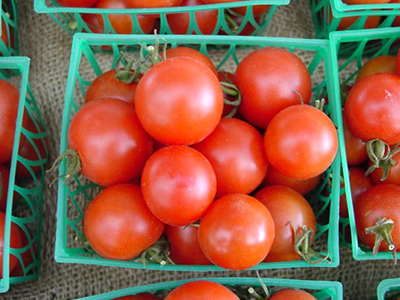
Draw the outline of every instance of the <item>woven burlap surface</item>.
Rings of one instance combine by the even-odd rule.
[[[85,265],[65,264],[56,263],[54,259],[54,250],[56,223],[57,195],[56,187],[46,189],[45,195],[42,260],[42,273],[39,280],[12,286],[9,292],[0,297],[6,299],[73,299],[107,292],[127,287],[180,279],[216,276],[255,276],[254,272],[209,272],[205,273],[179,272],[164,272],[90,266]],[[31,57],[30,83],[42,110],[44,118],[49,130],[53,161],[59,151],[59,143],[62,113],[72,38],[47,16],[36,14],[33,10],[33,0],[19,0],[19,25],[21,55]],[[375,296],[377,284],[384,278],[400,277],[399,267],[392,267],[392,263],[387,261],[367,262],[357,262],[353,260],[349,249],[341,248],[341,265],[336,269],[316,268],[273,270],[262,271],[261,276],[270,277],[341,281],[344,285],[346,299],[367,299]],[[312,38],[314,33],[311,18],[306,0],[294,0],[289,6],[278,9],[265,35],[276,36]],[[53,175],[46,179],[48,183],[53,179]]]

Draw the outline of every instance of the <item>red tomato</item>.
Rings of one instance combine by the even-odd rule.
[[[347,97],[345,105],[345,115],[348,126],[351,132],[357,137],[365,141],[376,139],[380,139],[392,146],[400,142],[400,77],[390,74],[379,73],[366,77],[355,84]]]
[[[128,14],[109,14],[108,18],[111,25],[117,34],[138,34],[142,33],[140,30],[133,31],[132,25],[132,16]],[[126,9],[130,8],[129,3],[130,0],[100,0],[96,6],[96,8],[111,9]],[[156,19],[150,16],[142,15],[137,15],[137,19],[143,33],[147,34],[151,33],[155,26]],[[104,22],[102,14],[98,14],[98,18],[103,32],[104,32]]]
[[[105,258],[119,260],[130,260],[135,258],[143,251],[155,243],[161,236],[165,225],[155,217],[149,210],[146,205],[139,187],[131,184],[125,184],[123,185],[116,185],[105,189],[91,201],[84,214],[84,233],[91,247],[101,256]]]
[[[218,78],[220,82],[223,82],[233,84],[235,75],[231,73],[223,71],[219,71],[221,72],[218,72]],[[233,105],[229,105],[224,102],[224,105],[222,117],[225,117],[230,114],[235,107]],[[237,100],[238,99],[234,97],[229,95],[224,92],[224,99],[233,102]],[[235,113],[232,117],[240,118],[241,120],[239,113],[238,108]]]
[[[22,253],[21,256],[23,264],[25,268],[28,268],[33,261],[32,250],[32,248],[29,248],[29,249]],[[20,261],[18,260],[17,259],[17,263],[10,276],[13,277],[17,277],[24,276],[24,272],[23,267]],[[25,233],[21,228],[21,227],[17,226],[18,229],[21,237],[21,248],[28,246],[29,242],[27,237]],[[36,251],[36,246],[34,243],[33,246],[34,251]]]
[[[285,289],[277,292],[272,295],[269,299],[270,300],[317,300],[314,296],[306,292],[301,290],[291,289]]]
[[[383,176],[383,170],[382,168],[378,168],[373,171],[370,176],[375,184],[379,184],[383,183],[388,184],[395,184],[400,186],[400,153],[396,153],[392,158],[395,162],[395,165],[390,168],[388,176],[384,181],[380,181]],[[372,162],[369,162],[370,167],[372,164]]]
[[[46,158],[46,149],[50,148],[48,137],[45,137],[43,140],[39,138],[32,138],[33,144],[28,139],[24,139],[21,144],[18,155],[25,159],[32,161],[38,161]],[[31,179],[33,178],[31,173],[22,163],[18,162],[17,164],[16,175],[17,180],[21,181]],[[36,134],[40,133],[36,127],[34,122],[28,114],[27,119],[27,125],[26,129],[30,132]],[[41,170],[41,166],[30,166],[33,172],[37,173]],[[39,122],[38,126],[40,126],[40,131],[44,131],[42,127]],[[35,150],[34,144],[37,148],[38,152]]]
[[[395,17],[395,18],[391,26],[394,27],[399,27],[400,25],[400,16],[399,16]],[[393,4],[391,3],[395,4],[400,3],[400,0],[391,0],[390,3]]]
[[[214,169],[217,179],[217,198],[233,193],[246,194],[250,193],[259,186],[265,176],[268,166],[268,162],[265,153],[262,136],[256,129],[246,122],[232,118],[221,119],[221,121],[214,132],[201,142],[193,147],[201,152],[210,162]]]
[[[349,170],[349,176],[353,206],[354,208],[354,204],[360,196],[360,195],[366,191],[374,185],[370,177],[365,177],[365,169],[354,167],[350,167]],[[340,218],[348,218],[348,209],[347,205],[346,194],[340,195]]]
[[[320,176],[313,177],[309,179],[303,180],[294,179],[286,176],[280,173],[273,168],[269,167],[268,171],[263,181],[262,186],[264,187],[278,185],[284,186],[292,189],[296,191],[302,195],[304,195],[312,191],[318,184],[320,180]]]
[[[368,160],[368,156],[366,148],[366,143],[362,140],[354,136],[348,128],[348,126],[345,118],[343,118],[343,127],[345,143],[347,162],[350,165],[358,165],[363,163],[367,161]]]
[[[111,70],[102,74],[95,79],[88,88],[86,94],[85,99],[85,103],[92,101],[107,98],[111,98],[118,99],[134,104],[135,94],[138,82],[134,82],[130,84],[127,84],[117,79],[117,70]]]
[[[333,162],[338,148],[338,140],[335,127],[329,117],[319,110],[309,105],[296,105],[287,108],[279,113],[272,121],[267,129],[264,139],[264,144],[268,160],[277,171],[289,177],[297,179],[308,179],[322,174]]]
[[[99,0],[57,0],[61,6],[70,7],[94,7]]]
[[[197,281],[195,282],[189,282],[180,286],[167,295],[166,300],[202,300],[206,299],[219,300],[240,300],[232,291],[218,283],[207,281]]]
[[[2,28],[1,26],[1,38],[5,46],[8,46],[9,42],[8,44],[8,34],[6,24],[4,20],[5,19],[2,19],[1,24]]]
[[[199,142],[209,135],[217,126],[221,118],[223,107],[223,94],[218,79],[210,69],[203,64],[193,59],[184,57],[175,57],[161,62],[150,69],[139,82],[135,97],[135,107],[140,121],[149,134],[162,143],[167,144],[182,144],[189,145]]]
[[[9,168],[3,165],[0,165],[1,185],[0,205],[0,209],[3,213],[4,212],[6,211],[7,201],[8,190],[9,176],[10,173]]]
[[[195,12],[195,20],[192,21],[193,24],[196,24],[201,33],[205,35],[209,35],[213,33],[217,24],[218,18],[218,10],[204,10]],[[184,13],[167,14],[167,19],[169,27],[174,34],[196,34],[194,27],[191,27],[191,31],[188,32],[191,21],[190,18],[190,13],[186,12]],[[181,7],[182,6],[195,6],[203,4],[201,0],[183,0]]]
[[[91,14],[93,13],[86,14],[82,13],[81,15],[82,19],[93,33],[104,33],[103,23],[100,22],[100,19],[97,14]]]
[[[341,18],[337,28],[338,31],[345,30],[354,24],[360,17],[358,16],[351,16],[349,17],[345,17]],[[381,16],[376,15],[372,15],[367,17],[364,24],[364,29],[371,29],[376,28],[378,27],[380,22]],[[331,12],[330,15],[331,21],[333,17]]]
[[[178,47],[174,48],[171,48],[166,51],[166,57],[169,59],[175,57],[184,57],[191,58],[202,63],[208,67],[216,76],[218,76],[218,72],[214,65],[214,64],[207,56],[196,50],[188,47]]]
[[[212,204],[201,221],[199,232],[199,240],[201,248],[206,256],[216,265],[226,269],[235,270],[241,270],[253,267],[264,260],[270,250],[275,237],[275,231],[274,222],[270,213],[263,204],[254,198],[246,195],[238,194],[231,194],[221,198]]]
[[[313,235],[311,238],[311,243],[313,242],[316,231],[316,219],[313,211],[307,200],[300,194],[293,189],[282,186],[272,186],[270,187],[264,188],[257,192],[254,197],[266,206],[273,218],[275,226],[275,238],[270,251],[264,261],[269,262],[291,261],[300,259],[300,255],[296,253],[294,249],[295,239],[295,235],[301,235],[303,225],[306,225],[308,229],[313,229]],[[292,226],[287,224],[292,224],[296,229],[296,233],[294,233]]]
[[[130,7],[137,8],[153,8],[168,7],[179,6],[182,2],[182,0],[128,0],[129,2]]]
[[[368,247],[373,248],[375,240],[375,234],[368,234],[365,232],[366,228],[373,226],[377,223],[378,219],[383,217],[391,220],[394,222],[394,226],[391,235],[393,239],[393,243],[398,252],[400,249],[400,210],[398,209],[400,206],[400,186],[389,184],[381,184],[372,187],[360,196],[355,203],[355,217],[357,228],[357,234],[362,243],[366,244]],[[388,246],[385,240],[380,244],[379,251],[388,251]]]
[[[271,5],[254,5],[253,8],[253,16],[256,17],[260,17],[266,13],[270,6]],[[247,12],[247,7],[239,7],[235,8],[232,8],[232,10],[240,14],[240,15],[245,16]]]
[[[5,163],[11,160],[13,148],[14,138],[16,126],[16,121],[18,113],[19,99],[20,95],[18,89],[11,84],[4,80],[0,79],[0,138],[2,145],[0,148],[0,164]],[[27,122],[27,118],[24,116],[22,126],[26,129]],[[23,144],[24,140],[22,136],[21,138],[20,144]]]
[[[3,278],[3,258],[4,254],[3,251],[4,247],[5,227],[6,215],[2,212],[0,212],[0,279]],[[15,223],[11,222],[10,239],[10,248],[17,249],[22,247],[22,241],[18,227]],[[18,260],[14,255],[10,254],[9,259],[9,269],[10,273],[11,273],[17,264]]]
[[[308,104],[311,94],[311,79],[308,70],[301,60],[295,55],[283,49],[277,48],[263,48],[252,53],[242,60],[238,66],[235,77],[235,83],[242,94],[242,102],[240,107],[240,111],[244,118],[252,124],[261,128],[266,128],[275,115],[285,108],[294,105],[301,103],[298,93],[302,96],[304,102]]]
[[[198,237],[198,227],[191,226],[179,227],[169,226],[165,226],[165,233],[169,241],[169,245],[170,257],[174,263],[182,265],[207,265],[211,264],[211,263],[204,254],[201,249],[199,244]]]
[[[82,107],[72,119],[69,130],[68,137],[70,149],[78,151],[81,162],[81,173],[90,180],[102,186],[108,186],[120,183],[127,183],[140,176],[145,163],[152,153],[153,149],[153,141],[140,124],[135,112],[134,106],[121,100],[113,99],[104,99],[90,102]]]
[[[144,198],[149,208],[155,216],[168,225],[177,226],[182,226],[191,224],[201,218],[215,197],[216,189],[216,179],[214,171],[208,160],[199,152],[194,149],[184,146],[170,146],[159,150],[149,158],[143,171],[141,183]]]
[[[116,298],[113,300],[161,300],[160,298],[152,294],[148,293],[141,293],[141,294],[125,296],[123,297]]]
[[[400,75],[400,48],[399,50],[396,57],[396,63],[397,75]]]
[[[364,78],[373,74],[379,73],[383,73],[396,74],[396,58],[393,56],[378,56],[370,60],[365,64],[363,66],[359,71],[356,78],[356,82],[357,82]]]

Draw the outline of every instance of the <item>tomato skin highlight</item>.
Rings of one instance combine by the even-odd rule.
[[[309,105],[295,105],[287,108],[279,113],[272,121],[266,131],[264,138],[264,144],[268,160],[277,171],[289,177],[297,179],[308,179],[322,174],[333,162],[337,152],[338,146],[338,139],[336,129],[329,117],[319,110]]]
[[[381,184],[372,187],[362,194],[358,198],[354,205],[357,230],[358,236],[361,242],[371,248],[374,246],[375,236],[374,234],[366,234],[365,229],[369,227],[374,226],[378,218],[384,217],[393,221],[394,221],[394,226],[391,236],[392,234],[393,242],[399,252],[400,250],[400,213],[399,209],[400,203],[400,186],[389,184]],[[388,248],[385,242],[382,242],[379,248],[380,251],[388,251]]]
[[[208,265],[212,264],[207,258],[202,251],[199,244],[198,237],[198,228],[194,226],[176,227],[167,225],[165,228],[165,233],[169,241],[169,245],[170,257],[174,263],[182,265]]]
[[[155,216],[168,225],[177,226],[183,226],[191,224],[201,218],[214,199],[216,192],[216,179],[214,170],[208,160],[199,152],[192,148],[184,146],[169,146],[161,149],[154,153],[147,162],[142,175],[141,185],[144,198],[149,208]]]
[[[285,289],[277,292],[272,295],[269,299],[270,300],[316,300],[316,298],[310,294],[306,292],[301,290],[291,289]]]
[[[238,194],[230,194],[215,201],[207,211],[200,224],[199,235],[200,246],[207,258],[215,264],[223,268],[231,270],[243,270],[254,266],[263,261],[269,252],[275,237],[275,231],[274,222],[270,213],[264,205],[254,198],[246,195]]]
[[[232,291],[218,283],[207,281],[194,281],[182,285],[169,293],[165,300],[202,300],[206,299],[221,300],[240,300]]]
[[[0,279],[3,278],[3,268],[4,252],[3,254],[4,245],[5,227],[6,215],[2,212],[0,212]],[[15,223],[11,222],[10,239],[10,248],[12,248],[17,249],[22,247],[22,240],[18,226]],[[18,262],[18,258],[11,254],[10,253],[9,260],[9,272],[11,273],[16,266]]]
[[[217,196],[218,198],[228,194],[248,194],[258,187],[264,178],[268,168],[268,163],[264,149],[262,136],[256,129],[246,122],[232,118],[221,119],[219,124],[212,134],[200,143],[195,145],[194,148],[201,152],[209,160],[215,171],[217,179]]]
[[[129,103],[134,104],[135,94],[138,82],[134,82],[130,84],[127,84],[121,81],[116,78],[117,74],[117,70],[111,70],[102,74],[95,79],[88,88],[85,98],[85,103],[95,100],[99,100],[107,98],[111,98],[118,99],[125,101]]]
[[[135,112],[134,106],[121,100],[113,99],[104,99],[90,102],[82,107],[76,114],[71,122],[68,134],[68,140],[70,149],[78,151],[81,162],[81,173],[91,181],[103,186],[108,186],[121,183],[127,183],[138,177],[141,173],[145,163],[152,153],[154,142],[141,126]]]
[[[239,109],[244,118],[253,125],[260,128],[266,128],[275,115],[285,108],[301,103],[298,93],[302,96],[304,103],[308,103],[311,96],[311,80],[310,75],[305,65],[298,57],[284,49],[278,48],[264,48],[253,52],[243,59],[238,66],[235,76],[235,83],[242,94],[242,102]]]
[[[203,64],[193,59],[184,57],[175,57],[164,61],[151,68],[141,79],[136,90],[135,101],[136,112],[142,125],[151,136],[160,142],[169,145],[191,145],[199,142],[209,135],[216,127],[221,119],[223,108],[223,94],[218,79],[210,69]]]
[[[291,261],[300,259],[300,255],[294,251],[295,235],[291,224],[296,228],[297,234],[302,233],[302,225],[307,225],[308,229],[313,229],[313,235],[311,238],[311,243],[313,242],[316,231],[316,219],[313,211],[307,200],[302,195],[290,188],[282,186],[269,186],[271,187],[264,188],[257,192],[254,197],[266,206],[273,218],[275,226],[275,238],[270,251],[264,261],[269,262]]]
[[[363,79],[356,83],[351,90],[346,100],[344,112],[349,129],[355,136],[365,141],[376,139],[380,139],[392,146],[400,141],[400,77],[390,74],[380,73],[374,74]]]
[[[162,234],[165,225],[155,217],[147,207],[141,192],[140,187],[132,184],[123,184],[113,186],[105,189],[91,201],[84,214],[84,232],[87,239],[92,248],[101,256],[105,258],[119,260],[130,260],[135,258],[143,251],[156,242]]]

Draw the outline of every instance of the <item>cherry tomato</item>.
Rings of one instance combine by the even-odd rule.
[[[388,3],[391,1],[389,0],[341,0],[346,4],[352,5],[357,4],[379,4]]]
[[[116,185],[105,189],[91,201],[84,214],[84,233],[91,247],[101,256],[105,258],[119,260],[130,260],[135,258],[143,251],[155,243],[161,236],[165,225],[155,217],[147,207],[139,187],[132,184],[124,184],[122,185]]]
[[[329,117],[319,110],[309,105],[296,105],[287,108],[279,113],[272,121],[266,131],[264,139],[264,144],[268,160],[277,171],[289,177],[297,179],[308,179],[322,174],[332,163],[336,155],[338,144],[338,140],[335,127]]]
[[[93,14],[89,13],[86,14],[82,13],[81,15],[82,19],[93,33],[104,33],[103,23],[100,22],[100,19],[97,14]]]
[[[390,74],[379,73],[366,77],[355,84],[347,97],[344,110],[347,123],[350,130],[355,136],[365,141],[376,139],[380,139],[392,146],[393,145],[400,142],[400,77]]]
[[[196,281],[184,284],[169,293],[165,300],[202,300],[206,299],[219,300],[240,300],[232,291],[218,283],[207,281]]]
[[[104,99],[90,102],[83,106],[72,119],[69,130],[68,137],[70,149],[77,151],[81,162],[81,173],[90,180],[102,186],[108,186],[120,183],[127,183],[138,177],[141,173],[145,163],[152,153],[153,149],[153,141],[140,124],[135,112],[134,106],[121,100],[113,99]]]
[[[396,58],[392,56],[378,56],[368,61],[360,70],[357,75],[356,82],[357,82],[364,78],[373,74],[379,73],[383,73],[396,74]]]
[[[392,158],[396,163],[395,165],[390,168],[388,176],[384,181],[380,181],[383,176],[383,170],[382,168],[378,168],[373,171],[370,176],[375,184],[380,184],[384,183],[389,184],[395,184],[400,186],[400,153],[396,153]],[[370,167],[372,164],[372,162],[369,162]]]
[[[399,50],[396,57],[396,63],[397,75],[400,75],[400,48]]]
[[[240,106],[240,111],[244,118],[250,123],[261,128],[266,128],[275,115],[286,107],[302,103],[297,93],[299,93],[305,103],[309,102],[311,94],[311,79],[308,70],[301,60],[295,55],[283,49],[277,48],[264,48],[251,53],[242,60],[238,66],[235,77],[235,83],[242,94],[242,102]]]
[[[162,299],[152,294],[148,293],[141,293],[141,294],[125,296],[123,297],[116,298],[113,300],[160,300]]]
[[[30,248],[21,254],[22,262],[25,268],[28,268],[33,261],[32,250],[32,248]],[[15,267],[11,273],[11,277],[17,277],[24,276],[24,272],[23,267],[20,261],[18,259]],[[21,247],[19,248],[24,248],[29,245],[29,242],[27,236],[23,230],[22,231],[21,227],[17,226],[18,229],[21,237]],[[33,244],[33,248],[35,252],[36,250],[36,244]]]
[[[375,225],[378,219],[384,217],[393,221],[394,223],[394,227],[391,233],[395,247],[400,251],[400,213],[399,209],[400,203],[400,186],[389,184],[381,184],[372,187],[358,197],[354,207],[355,211],[355,216],[358,236],[362,243],[366,244],[368,247],[373,248],[375,239],[375,234],[369,234],[365,233],[366,228],[370,227]],[[381,242],[379,249],[381,251],[389,251],[386,242]]]
[[[273,218],[275,226],[275,238],[270,251],[264,261],[269,262],[291,261],[300,259],[300,255],[294,251],[295,235],[292,225],[296,228],[296,235],[302,234],[302,226],[304,225],[313,230],[313,235],[311,238],[311,243],[313,242],[316,231],[316,219],[313,211],[307,200],[300,194],[293,189],[282,186],[269,186],[271,187],[264,188],[257,192],[254,197],[266,206]]]
[[[178,47],[174,48],[171,48],[166,51],[166,57],[169,59],[175,57],[184,57],[191,58],[202,63],[208,67],[216,76],[218,76],[218,72],[215,67],[214,64],[207,56],[196,50],[188,47]]]
[[[201,221],[199,232],[199,238],[200,246],[207,258],[217,265],[223,268],[233,270],[243,270],[254,266],[263,261],[268,254],[270,250],[275,237],[275,230],[273,218],[268,210],[264,205],[254,198],[243,194],[230,194],[219,199],[213,203]]]
[[[139,82],[135,97],[135,107],[140,121],[149,134],[162,143],[167,144],[182,144],[189,145],[199,142],[209,135],[217,126],[221,118],[223,107],[223,94],[218,79],[210,69],[203,64],[193,59],[184,57],[175,57],[161,62],[150,69]]]
[[[127,84],[117,79],[117,70],[111,70],[102,74],[95,79],[88,88],[86,94],[85,99],[85,103],[92,101],[106,98],[110,98],[119,99],[134,104],[135,94],[138,82],[134,82],[130,84]]]
[[[354,204],[360,196],[360,195],[366,191],[374,185],[370,177],[365,177],[365,170],[361,168],[351,167],[349,170],[349,176],[353,206],[354,208]],[[340,218],[348,218],[348,209],[347,205],[346,194],[340,195]]]
[[[260,17],[266,13],[270,6],[271,5],[254,5],[252,11],[253,9],[253,16],[256,17]],[[232,8],[232,10],[239,14],[243,16],[245,16],[247,12],[248,7],[239,7],[235,8]]]
[[[16,121],[18,113],[19,99],[20,95],[18,89],[11,84],[4,80],[0,79],[0,138],[2,146],[0,148],[0,164],[5,163],[11,160],[13,149],[14,138],[16,126]],[[22,125],[25,129],[27,124],[27,119],[25,116],[23,119]],[[20,144],[24,144],[23,134],[21,137]]]
[[[8,41],[8,34],[6,24],[4,20],[5,19],[2,19],[1,24],[2,28],[1,26],[1,38],[5,46],[8,46],[9,42]]]
[[[141,34],[140,30],[133,31],[132,24],[132,16],[128,14],[109,14],[108,18],[111,25],[117,34]],[[101,0],[97,3],[96,8],[111,9],[126,9],[130,8],[129,3],[130,0]],[[141,29],[143,33],[148,34],[152,32],[155,26],[156,19],[150,16],[144,15],[137,15],[137,19]],[[104,24],[103,15],[98,13],[98,17],[103,33],[105,28]]]
[[[0,212],[0,279],[3,278],[3,260],[4,252],[3,254],[4,245],[5,227],[6,215],[2,212]],[[11,222],[10,239],[10,248],[17,249],[22,247],[22,241],[18,227],[15,223]],[[11,273],[17,264],[18,260],[14,255],[10,254],[9,259],[9,272]]]
[[[305,291],[293,289],[285,289],[277,292],[272,295],[269,299],[270,300],[317,300],[315,297]]]
[[[135,8],[154,8],[169,7],[180,6],[182,2],[182,0],[129,0],[129,3],[130,7]]]
[[[246,122],[237,119],[227,118],[221,121],[213,133],[200,143],[193,147],[201,152],[210,162],[214,169],[217,179],[217,198],[233,193],[246,194],[250,193],[259,186],[265,176],[268,166],[268,162],[265,153],[262,136],[256,129]]]
[[[94,7],[99,0],[57,0],[60,5],[66,7]]]
[[[343,127],[345,143],[346,150],[347,162],[350,165],[358,165],[368,160],[368,155],[366,149],[366,143],[362,140],[354,136],[348,128],[347,122],[346,121],[344,117],[343,122]]]
[[[149,208],[155,216],[168,225],[177,226],[181,226],[188,225],[198,220],[205,212],[214,199],[216,191],[216,179],[214,171],[210,163],[201,153],[194,149],[184,146],[170,146],[159,150],[149,158],[143,171],[141,184],[144,198]]]
[[[204,254],[201,249],[199,244],[198,237],[198,228],[193,226],[178,227],[170,226],[165,226],[165,233],[169,241],[169,245],[170,257],[176,264],[185,265],[207,265],[211,264],[211,263]]]
[[[337,28],[338,31],[345,30],[354,24],[360,17],[358,16],[351,16],[349,17],[345,17],[341,18]],[[377,15],[373,15],[367,17],[364,24],[364,29],[370,29],[377,28],[379,25],[381,17]],[[330,13],[330,17],[332,21],[333,18],[332,13]]]
[[[262,186],[264,187],[278,185],[284,186],[292,189],[296,191],[302,195],[304,195],[312,191],[318,184],[320,180],[320,176],[313,177],[309,179],[303,180],[294,179],[286,176],[280,173],[273,168],[269,167],[268,171],[263,181]]]
[[[0,209],[3,213],[4,212],[6,211],[7,201],[8,190],[9,176],[10,173],[9,168],[4,165],[0,165],[1,182],[1,186],[0,205]]]
[[[201,33],[205,35],[209,35],[213,33],[215,29],[218,19],[218,10],[204,10],[195,12],[195,20],[192,20],[193,24],[196,24]],[[167,19],[169,27],[174,34],[196,34],[194,27],[191,27],[191,31],[188,32],[191,21],[190,18],[190,13],[186,12],[184,13],[167,14]],[[182,6],[193,6],[202,5],[202,0],[183,0],[181,7]]]

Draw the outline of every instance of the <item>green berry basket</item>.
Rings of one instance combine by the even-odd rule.
[[[233,288],[236,286],[245,286],[244,290],[251,287],[255,289],[260,289],[262,295],[261,286],[261,281],[265,284],[272,293],[279,290],[286,288],[300,289],[305,290],[312,294],[318,300],[343,300],[343,288],[341,282],[299,280],[283,279],[270,279],[242,278],[238,277],[236,278],[204,278],[192,280],[185,280],[161,283],[135,287],[93,296],[77,299],[78,300],[111,300],[116,298],[130,295],[134,295],[142,293],[150,292],[156,295],[164,295],[170,291],[188,282],[204,280],[209,281],[216,282],[229,288]]]
[[[2,56],[16,56],[19,54],[18,43],[18,32],[17,27],[18,23],[18,19],[17,0],[0,0],[1,14],[0,38],[0,52]]]
[[[350,85],[354,83],[356,77],[364,62],[371,58],[382,55],[395,55],[399,48],[400,28],[382,28],[382,29],[335,32],[330,34],[330,42],[331,50],[335,58],[333,65],[333,78],[335,87],[334,92],[335,99],[341,99],[340,86]],[[353,257],[357,260],[393,259],[391,252],[380,252],[374,257],[371,249],[361,246],[358,240],[352,199],[349,178],[349,174],[345,147],[343,143],[340,148],[344,186],[341,190],[341,193],[346,195],[349,218],[340,218],[341,227],[340,232],[340,239],[341,243],[352,248]],[[339,59],[340,50],[349,46],[356,48],[353,53],[348,59]],[[400,259],[400,253],[397,253],[397,258]]]
[[[395,25],[399,26],[398,21],[395,21],[396,16],[400,16],[400,3],[349,5],[342,2],[342,0],[309,0],[312,17],[314,24],[316,38],[327,38],[331,32],[340,30],[339,25],[343,18],[347,18],[352,17],[356,19],[353,22],[346,30],[361,29],[379,27],[379,28],[390,27]]]
[[[400,278],[396,278],[392,279],[386,279],[380,282],[377,289],[377,300],[397,300],[400,295]]]
[[[61,135],[60,154],[68,149],[68,130],[72,117],[82,105],[86,90],[94,78],[104,72],[116,67],[122,49],[128,48],[139,51],[141,45],[151,45],[158,41],[165,41],[172,47],[183,45],[197,49],[211,58],[219,70],[234,71],[240,60],[252,51],[260,47],[272,46],[285,48],[299,55],[308,67],[313,80],[313,99],[320,99],[329,95],[329,104],[325,106],[325,112],[329,115],[338,129],[339,138],[343,140],[339,101],[333,101],[333,82],[330,76],[333,72],[332,65],[332,57],[327,40],[317,40],[259,37],[199,36],[162,36],[158,38],[152,35],[144,35],[140,36],[81,34],[74,35],[66,93]],[[169,264],[148,263],[144,265],[140,260],[124,261],[111,260],[100,257],[87,247],[82,227],[84,210],[88,203],[99,191],[98,187],[81,176],[75,176],[74,181],[68,184],[60,177],[59,181],[56,242],[55,251],[55,258],[57,262],[89,264],[120,267],[180,271],[203,271],[222,270],[216,266],[188,266]],[[311,264],[304,261],[300,261],[268,263],[261,263],[253,268],[258,269],[287,268],[316,266],[323,267],[336,267],[339,263],[339,226],[340,155],[337,155],[335,160],[331,166],[324,174],[320,184],[308,198],[314,209],[318,222],[315,243],[315,250],[330,259],[319,264]],[[111,47],[113,53],[97,53],[93,52],[93,46],[102,47]],[[60,176],[66,173],[66,160],[60,164]],[[225,46],[217,49],[214,45]]]
[[[8,192],[6,212],[5,231],[3,254],[3,277],[0,281],[0,292],[5,292],[9,289],[10,285],[38,278],[40,273],[40,264],[42,221],[42,214],[45,180],[45,166],[49,152],[46,139],[48,135],[45,128],[37,103],[28,84],[28,78],[30,62],[29,58],[23,57],[1,57],[0,62],[0,79],[7,80],[3,73],[12,72],[16,75],[9,82],[19,88],[20,94],[17,122],[14,140],[12,159],[10,165],[10,177],[8,187]],[[22,248],[15,249],[10,247],[10,234],[11,222],[16,224],[26,237],[26,241]],[[9,253],[17,257],[20,269],[17,275],[9,272]],[[20,150],[27,146],[36,153],[37,160],[27,159],[20,155]],[[33,123],[33,129],[27,129],[21,126],[24,114],[29,116]],[[17,180],[16,172],[23,167],[26,174],[23,180]],[[30,264],[24,258],[25,254],[32,256]],[[43,146],[44,151],[39,150],[39,143]]]
[[[251,35],[259,35],[266,29],[272,18],[275,11],[279,6],[289,4],[290,0],[255,0],[216,4],[180,7],[141,9],[110,9],[80,8],[60,7],[56,0],[34,0],[34,7],[36,12],[49,14],[57,23],[72,35],[78,32],[87,32],[92,33],[92,30],[82,17],[83,14],[101,14],[105,23],[104,33],[115,33],[114,29],[110,23],[109,16],[114,14],[129,14],[132,19],[132,33],[137,34],[142,34],[144,33],[139,24],[138,16],[155,14],[160,15],[160,22],[158,32],[161,34],[173,34],[169,26],[167,18],[167,14],[185,13],[189,13],[190,17],[190,22],[188,28],[188,34],[195,32],[196,35],[202,35],[196,20],[196,12],[211,10],[218,10],[218,19],[212,35],[218,34],[222,30],[225,34],[232,35],[238,35],[249,26],[253,27]],[[237,7],[248,7],[247,12],[238,28],[232,29],[231,19],[226,17],[225,10]],[[256,5],[271,5],[266,13],[259,17],[255,16],[252,8]]]

